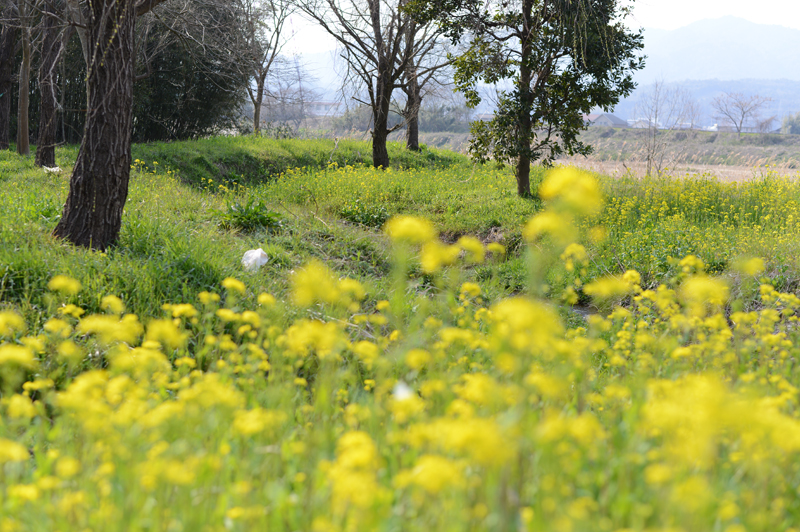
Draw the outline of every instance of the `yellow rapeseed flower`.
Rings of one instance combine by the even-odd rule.
[[[102,298],[101,303],[101,309],[109,311],[113,314],[122,314],[125,310],[125,305],[122,300],[118,297],[114,295],[107,295]]]
[[[18,314],[12,311],[0,311],[0,335],[11,335],[17,332],[22,332],[25,330],[26,326],[24,319]]]
[[[223,287],[230,292],[235,292],[241,294],[245,294],[246,290],[244,283],[232,277],[226,277],[222,282]]]
[[[404,242],[412,244],[420,244],[431,241],[436,238],[437,233],[430,221],[421,218],[403,215],[394,217],[387,221],[384,227],[385,232],[394,242]]]
[[[49,290],[59,292],[65,295],[75,295],[80,291],[82,287],[80,282],[74,279],[64,275],[57,275],[50,280],[47,286]]]
[[[588,215],[596,214],[602,208],[603,202],[601,191],[596,179],[589,174],[573,167],[565,167],[555,169],[549,172],[539,190],[540,198],[547,200],[556,200],[573,213]]]
[[[33,352],[29,347],[11,344],[0,345],[0,367],[5,366],[13,366],[32,369],[36,366],[36,361]]]

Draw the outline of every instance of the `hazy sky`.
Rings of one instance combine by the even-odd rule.
[[[795,0],[640,0],[634,0],[633,20],[640,26],[646,28],[675,29],[699,20],[732,16],[740,17],[759,24],[773,24],[800,29],[800,2]]]
[[[636,29],[641,28],[675,29],[699,20],[729,16],[735,16],[762,24],[775,24],[800,29],[800,1],[796,0],[633,0],[634,12],[629,24]],[[332,38],[313,24],[296,15],[291,19],[290,28],[294,35],[285,51],[289,53],[312,53],[336,49],[336,43]]]

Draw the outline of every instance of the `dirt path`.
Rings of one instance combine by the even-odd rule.
[[[713,176],[722,181],[731,182],[740,182],[762,177],[773,171],[778,175],[791,177],[796,179],[800,178],[800,171],[776,166],[764,167],[757,167],[714,165],[680,164],[668,170],[668,175],[677,177],[699,175],[708,175]],[[556,163],[570,165],[611,176],[619,176],[630,172],[640,177],[646,174],[646,163],[625,163],[610,161],[598,161],[582,158],[559,159]]]

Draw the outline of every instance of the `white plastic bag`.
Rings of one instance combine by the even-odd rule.
[[[262,248],[258,248],[258,249],[246,251],[242,259],[242,264],[245,270],[250,271],[255,271],[268,262],[269,258]]]

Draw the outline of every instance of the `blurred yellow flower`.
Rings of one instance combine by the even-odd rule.
[[[65,295],[75,295],[80,291],[82,287],[80,282],[74,279],[64,275],[57,275],[50,280],[47,286],[49,290],[59,292]]]
[[[388,220],[384,227],[384,231],[394,242],[404,242],[412,244],[421,244],[436,239],[437,233],[430,221],[420,218],[402,215],[394,217]]]

